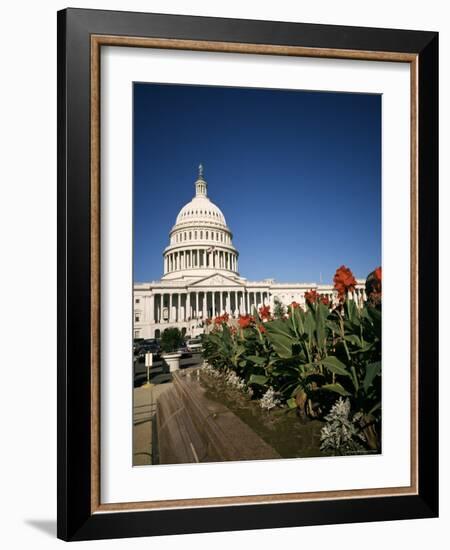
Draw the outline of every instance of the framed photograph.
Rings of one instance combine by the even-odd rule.
[[[438,515],[438,269],[438,34],[429,32],[74,9],[58,12],[58,318],[58,537],[77,540],[433,517]]]

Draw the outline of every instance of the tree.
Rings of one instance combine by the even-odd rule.
[[[177,351],[183,344],[183,338],[181,333],[179,329],[175,327],[165,329],[162,335],[161,342],[161,348],[163,352],[167,353],[171,353]]]
[[[274,310],[273,315],[275,319],[280,319],[284,318],[285,313],[285,309],[282,303],[277,299],[275,299],[274,302]]]

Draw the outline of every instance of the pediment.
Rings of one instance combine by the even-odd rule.
[[[243,288],[244,284],[230,277],[220,274],[215,274],[203,278],[197,281],[190,284],[189,286],[197,288],[210,287],[230,287]]]

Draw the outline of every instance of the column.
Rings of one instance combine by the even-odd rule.
[[[159,321],[160,323],[163,322],[163,317],[164,299],[165,295],[163,292],[160,296],[160,316]]]
[[[198,313],[199,297],[199,293],[197,290],[195,293],[195,312],[193,316],[196,319],[198,319]]]
[[[219,306],[220,308],[219,315],[222,315],[223,309],[223,292],[221,291],[220,290]]]
[[[271,309],[272,313],[274,309],[274,303],[273,294],[269,293],[269,302]]]
[[[155,298],[154,294],[151,294],[150,297],[150,301],[149,305],[150,309],[150,323],[154,324],[154,302]]]
[[[190,302],[191,294],[188,289],[188,291],[186,297],[186,310],[185,314],[186,320],[190,320],[191,316],[191,304]]]
[[[203,293],[202,315],[203,321],[207,318],[207,293],[205,290]]]
[[[172,310],[173,304],[173,297],[172,293],[169,293],[169,310],[168,321],[171,322],[172,322],[173,316]]]

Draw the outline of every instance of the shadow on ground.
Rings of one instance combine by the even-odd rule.
[[[56,538],[57,527],[56,526],[56,519],[25,519],[25,523],[51,537]]]

